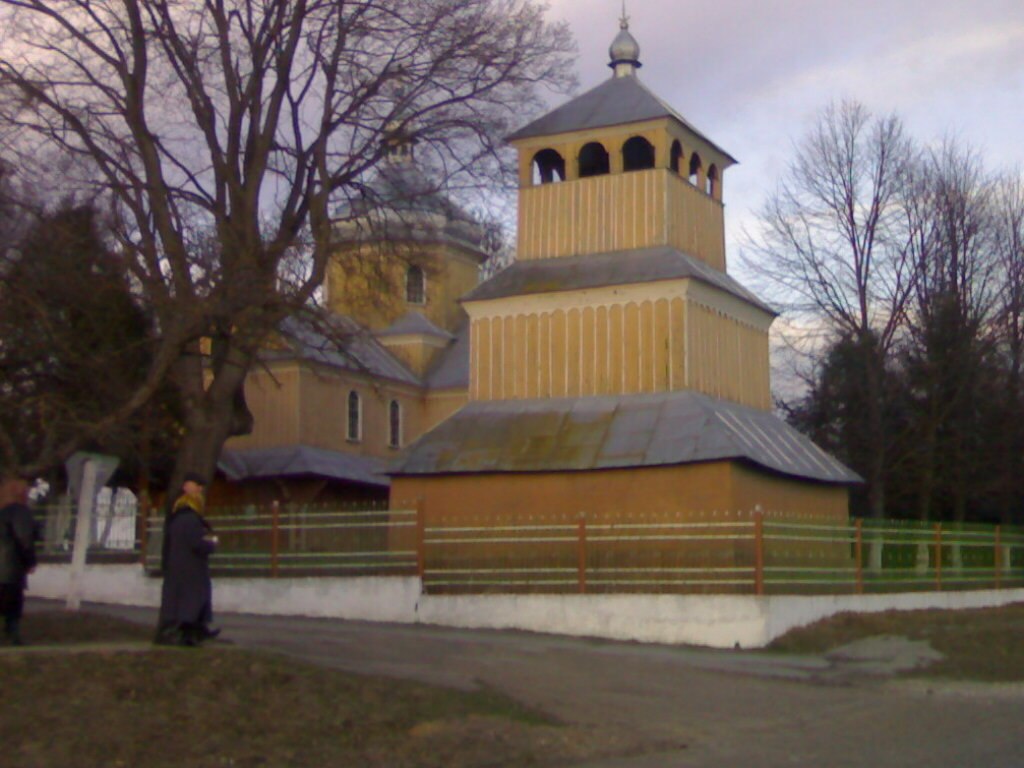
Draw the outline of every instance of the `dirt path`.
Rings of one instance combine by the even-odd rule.
[[[944,768],[1024,766],[1024,697],[1019,689],[908,683],[866,673],[863,662],[848,664],[816,657],[777,657],[759,653],[725,652],[562,638],[511,632],[484,632],[323,620],[227,615],[220,617],[226,635],[242,646],[275,650],[320,664],[357,672],[387,675],[464,688],[485,684],[545,710],[566,722],[615,730],[635,745],[637,757],[589,763],[577,768],[659,768],[718,766],[821,766],[831,768],[882,766]],[[152,623],[152,610],[90,606],[122,617]]]

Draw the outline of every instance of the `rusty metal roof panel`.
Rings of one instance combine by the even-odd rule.
[[[774,414],[718,400],[691,391],[654,394],[577,398],[472,402],[408,448],[390,471],[396,475],[565,471],[673,465],[718,460],[743,460],[778,473],[826,483],[853,484],[862,479]]]

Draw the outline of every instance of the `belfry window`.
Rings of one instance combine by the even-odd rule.
[[[347,432],[346,436],[349,441],[358,442],[361,438],[361,400],[359,394],[353,390],[349,392],[347,404]]]
[[[702,162],[700,156],[695,151],[691,156],[689,167],[689,180],[692,185],[697,186],[699,181],[699,176],[702,169]]]
[[[585,145],[581,150],[579,156],[579,177],[583,178],[608,174],[610,170],[609,154],[602,144],[594,141]]]
[[[655,151],[653,145],[646,139],[636,135],[625,142],[622,149],[624,171],[634,171],[655,168]]]
[[[393,448],[397,448],[401,446],[401,405],[395,400],[391,400],[389,406],[389,446]]]
[[[426,303],[425,276],[423,269],[417,266],[410,266],[407,271],[406,276],[406,302],[421,305]]]
[[[708,169],[705,190],[708,195],[717,198],[719,182],[719,175],[716,165],[712,164]]]
[[[676,174],[680,173],[683,160],[683,149],[681,144],[677,139],[672,144],[670,156],[670,167]]]
[[[561,154],[552,149],[545,149],[536,153],[533,159],[533,184],[546,184],[566,180],[566,168],[565,161]]]

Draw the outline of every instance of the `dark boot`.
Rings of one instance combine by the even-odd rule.
[[[179,627],[176,623],[163,623],[158,626],[153,642],[156,645],[179,645],[181,635]]]
[[[24,644],[20,634],[20,618],[6,617],[5,622],[5,639],[8,644],[12,646],[21,646]]]

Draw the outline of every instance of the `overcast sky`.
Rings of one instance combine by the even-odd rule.
[[[913,136],[928,142],[951,133],[980,149],[991,167],[1024,166],[1024,0],[626,0],[632,31],[641,46],[641,79],[701,131],[741,161],[726,173],[724,182],[730,261],[736,265],[740,233],[793,155],[792,147],[818,111],[830,101],[852,97],[878,112],[898,112]],[[553,17],[567,20],[579,44],[578,71],[582,93],[609,76],[607,49],[618,28],[622,0],[550,0]]]

